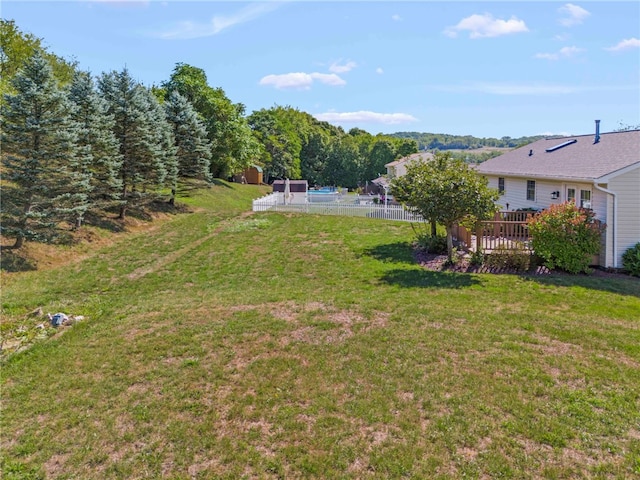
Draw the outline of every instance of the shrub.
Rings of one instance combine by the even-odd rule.
[[[484,254],[480,251],[477,250],[472,253],[471,257],[470,262],[471,265],[480,266],[484,264],[485,262],[485,258]]]
[[[631,275],[640,277],[640,243],[636,243],[633,247],[628,248],[622,255],[622,262],[624,270]]]
[[[487,257],[485,262],[487,266],[502,269],[511,269],[522,272],[527,271],[530,269],[532,261],[532,256],[531,252],[524,248],[523,244],[517,244],[515,248],[508,249],[503,246],[500,246],[492,251]]]
[[[589,268],[591,257],[599,252],[601,234],[604,227],[594,220],[594,216],[591,210],[579,208],[572,202],[554,205],[536,215],[529,218],[528,223],[533,249],[538,256],[543,259],[544,265],[551,269],[558,268],[570,273],[589,272]]]
[[[418,247],[428,253],[437,254],[447,254],[447,240],[446,236],[440,235],[432,236],[429,234],[419,234],[416,243]]]

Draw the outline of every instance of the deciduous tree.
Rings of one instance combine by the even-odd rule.
[[[452,232],[455,225],[464,222],[471,224],[478,220],[489,218],[498,210],[495,202],[500,197],[497,190],[489,188],[487,179],[481,176],[461,160],[452,160],[450,154],[437,152],[431,161],[415,162],[408,164],[406,174],[392,180],[392,192],[396,199],[403,203],[412,211],[419,214],[424,218],[438,223],[446,228],[448,257],[453,262],[453,249]]]

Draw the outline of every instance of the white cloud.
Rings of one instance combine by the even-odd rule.
[[[335,62],[329,67],[329,71],[333,72],[334,73],[344,73],[348,72],[357,66],[356,62],[350,61],[346,62],[348,63],[342,64],[342,65],[337,62]]]
[[[570,27],[572,26],[581,24],[585,19],[591,15],[588,11],[581,7],[570,3],[568,3],[558,9],[558,11],[564,16],[559,21],[560,24],[566,27]]]
[[[253,20],[278,8],[281,4],[277,2],[262,2],[249,4],[232,15],[219,15],[215,16],[207,23],[200,23],[189,21],[178,22],[177,26],[173,30],[156,33],[154,36],[166,39],[190,39],[206,37],[216,35],[227,29],[246,22]]]
[[[615,52],[620,51],[627,50],[635,48],[640,48],[640,39],[636,38],[630,38],[628,39],[621,40],[617,45],[610,47],[604,49],[606,50]]]
[[[355,112],[328,112],[314,115],[318,120],[333,123],[377,123],[381,124],[392,125],[413,122],[419,120],[410,114],[398,113],[380,113],[369,111],[357,111]]]
[[[397,14],[393,14],[391,18],[395,21],[399,21],[402,20],[401,16]]]
[[[259,82],[260,85],[272,86],[278,89],[291,89],[308,90],[315,81],[332,86],[341,86],[347,83],[337,75],[333,74],[295,72],[291,73],[277,75],[273,74],[263,77]]]
[[[311,73],[310,75],[313,79],[318,81],[324,84],[332,86],[342,86],[347,83],[342,78],[335,74]]]
[[[447,28],[444,32],[449,37],[455,38],[459,32],[469,31],[469,39],[496,37],[511,34],[525,32],[529,31],[524,21],[512,16],[509,20],[495,19],[489,12],[482,15],[475,14],[463,19],[455,26]]]
[[[379,66],[376,70],[376,73],[379,74],[383,74],[384,72],[384,70],[380,67]]]
[[[552,60],[558,60],[562,58],[569,58],[574,56],[584,51],[585,50],[574,46],[560,48],[562,49],[555,53],[538,53],[534,55],[534,58]]]

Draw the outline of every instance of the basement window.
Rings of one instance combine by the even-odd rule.
[[[536,195],[536,182],[532,180],[527,180],[526,197],[527,201],[535,201]]]

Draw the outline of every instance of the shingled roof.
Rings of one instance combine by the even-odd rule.
[[[433,154],[429,152],[418,152],[386,164],[385,163],[385,167],[393,167],[406,162],[413,161],[427,161],[433,159]]]
[[[546,138],[516,149],[477,165],[477,171],[481,174],[573,180],[595,180],[615,173],[633,165],[640,167],[640,129],[622,132],[604,133],[599,135],[599,141],[594,143],[595,138],[594,134],[577,136]]]

